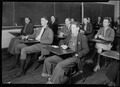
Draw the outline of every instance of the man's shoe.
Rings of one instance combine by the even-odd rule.
[[[47,81],[46,84],[54,84],[50,81]]]
[[[7,70],[12,70],[16,68],[16,66],[11,66],[13,67],[8,67]]]
[[[18,78],[22,76],[23,75],[25,75],[25,71],[19,71],[18,73],[13,76],[16,78]]]
[[[50,77],[50,75],[45,73],[42,73],[41,76],[44,77]]]

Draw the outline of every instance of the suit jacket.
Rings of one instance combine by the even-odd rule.
[[[54,37],[53,31],[48,27],[46,27],[41,37],[40,43],[43,44],[52,44],[53,40],[53,35]],[[29,38],[33,38],[34,39],[38,36],[41,31],[42,28],[40,26],[37,30],[36,29],[32,35],[29,35],[28,39]]]
[[[82,30],[86,32],[84,34],[91,34],[93,30],[92,28],[92,24],[91,23],[87,23],[86,31],[84,29],[85,24],[83,22],[82,26]]]
[[[32,34],[34,31],[33,24],[31,23],[29,23],[26,28],[25,33],[23,33],[23,32],[25,25],[24,26],[21,31],[21,35],[25,35]]]
[[[104,36],[106,40],[111,41],[115,40],[114,39],[115,33],[113,29],[109,27],[106,31],[105,36],[104,35],[104,30],[105,29],[101,28],[100,29],[97,34],[97,35],[101,35]]]
[[[64,34],[64,36],[68,36],[70,34],[71,30],[71,28],[70,30],[71,26],[68,28],[65,24],[59,31],[59,32],[63,32]]]
[[[52,23],[50,23],[49,26],[53,31],[55,36],[56,35],[58,34],[58,25],[55,21],[52,25]]]
[[[77,37],[77,40],[76,51],[78,54],[79,59],[80,58],[86,55],[89,51],[88,42],[86,41],[88,41],[86,36],[80,33],[79,33]],[[71,34],[69,34],[65,40],[61,41],[60,45],[65,44],[63,45],[68,45],[71,38]]]
[[[77,44],[75,48],[76,48],[76,53],[78,54],[78,58],[77,58],[76,62],[78,65],[79,71],[81,69],[82,71],[83,67],[83,61],[80,60],[83,59],[84,60],[86,54],[89,52],[88,41],[86,36],[80,33],[79,33],[77,37]],[[70,37],[71,39],[71,34],[69,34],[65,40],[61,41],[60,45],[65,44],[63,45],[68,45],[69,43]]]

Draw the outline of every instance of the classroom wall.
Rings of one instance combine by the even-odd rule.
[[[8,2],[5,2],[8,4],[3,5],[2,12],[2,26],[7,25],[5,26],[10,26],[15,24],[17,21],[18,25],[22,25],[22,21],[20,20],[24,19],[21,17],[26,15],[23,14],[29,15],[28,14],[31,10],[35,11],[30,15],[34,14],[36,15],[35,17],[39,17],[39,15],[45,15],[41,12],[42,13],[38,13],[39,10],[35,9],[37,8],[41,8],[39,9],[43,11],[45,9],[42,7],[46,7],[45,5],[41,6],[38,5],[41,3],[32,2],[32,4],[28,4],[26,7],[26,3],[21,3],[21,5],[18,1],[16,5],[15,2],[9,2],[9,5]],[[50,13],[51,14],[50,15],[54,15],[60,17],[60,23],[64,23],[64,18],[67,17],[72,17],[76,19],[78,19],[78,21],[81,21],[81,17],[82,11],[80,10],[81,8],[81,3],[79,3],[75,2],[73,6],[73,2],[71,3],[63,3],[57,2],[59,3],[53,3],[52,1],[48,7],[53,9],[51,10],[49,9],[45,10],[45,14],[46,12],[48,16],[48,13]],[[20,31],[20,29],[16,29],[10,30],[12,29],[5,29],[7,30],[2,29],[2,48],[7,48],[9,45],[9,43],[12,37],[15,37],[8,32],[10,31]],[[119,1],[111,1],[107,2],[98,2],[96,3],[103,4],[110,4],[115,6],[114,9],[115,7],[114,13],[114,17],[115,21],[116,19],[119,15]],[[34,20],[33,21],[35,20],[35,24],[38,25],[40,21],[40,19],[37,19],[37,20],[33,18]],[[24,9],[22,8],[26,8],[30,9],[28,11],[26,10],[19,12],[20,9]],[[67,14],[62,14],[62,12],[65,13]],[[8,25],[5,23],[9,22]],[[34,7],[34,8],[31,8],[31,6]],[[19,6],[16,8],[14,7]],[[20,15],[15,15],[18,14]],[[67,10],[68,9],[70,10]],[[53,12],[51,13],[50,12]],[[7,19],[8,18],[10,19]]]
[[[98,16],[99,18],[99,16],[103,18],[106,17],[112,17],[113,21],[114,19],[115,5],[109,4],[96,3],[94,2],[95,3],[89,2],[85,2],[84,5],[84,16],[86,17],[90,17],[92,19],[92,23],[96,22],[97,18]]]
[[[114,5],[115,6],[114,11],[114,21],[116,21],[116,20],[120,15],[120,8],[119,4],[120,6],[120,1],[118,0],[111,0],[108,2],[97,2],[95,3],[106,4]]]
[[[81,15],[82,17],[81,12],[82,14],[81,7],[82,9],[81,4],[80,2],[75,3],[77,2],[71,2],[73,3],[67,2],[3,2],[2,15],[3,15],[2,18],[2,26],[14,26],[16,22],[18,26],[22,25],[24,21],[24,17],[29,16],[32,20],[34,25],[40,25],[40,18],[43,16],[47,16],[49,20],[52,15],[56,16],[58,20],[58,23],[64,23],[65,18],[68,17],[72,17],[76,19],[77,21],[81,22]]]

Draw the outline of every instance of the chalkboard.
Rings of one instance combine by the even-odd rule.
[[[65,2],[58,2],[56,3],[55,4],[55,15],[58,19],[58,22],[61,23],[65,23],[65,18],[70,17],[68,16],[69,4]]]
[[[91,3],[84,3],[84,16],[86,17],[90,17],[94,23],[96,21],[98,16],[102,17],[102,18],[106,17],[110,17],[114,18],[114,5],[107,4],[103,4]],[[114,19],[113,18],[113,20],[114,20]]]
[[[76,19],[77,21],[81,22],[82,11],[82,7],[80,2],[76,3],[71,2],[73,3],[67,2],[59,2],[55,3],[55,14],[57,18],[58,16],[59,21],[58,19],[59,23],[64,23],[65,22],[65,18],[69,17],[72,18]]]
[[[93,21],[95,22],[96,21],[98,16],[101,16],[100,8],[100,4],[90,3],[84,3],[84,17],[90,17],[92,20]]]
[[[19,23],[18,24],[18,25],[22,25],[23,21],[23,18],[27,16],[29,16],[32,20],[34,25],[40,25],[40,19],[42,16],[46,16],[49,17],[53,15],[54,14],[53,10],[54,12],[53,6],[55,5],[53,3],[39,2],[31,2],[33,3],[29,2],[16,2],[15,5],[15,14],[16,12],[15,17],[15,22]]]
[[[73,18],[77,21],[81,23],[82,21],[82,7],[81,3],[76,3],[72,4],[73,3],[69,4],[69,17],[72,18]]]
[[[2,11],[2,26],[9,26],[13,25],[14,21],[13,14],[14,13],[13,10],[13,2],[3,2]]]
[[[102,4],[101,7],[101,16],[104,17],[110,17],[114,18],[114,5]],[[113,18],[113,20],[114,20],[114,19]]]
[[[22,26],[24,22],[24,18],[27,16],[31,18],[34,25],[40,25],[40,18],[43,16],[47,16],[49,20],[52,15],[55,15],[57,17],[58,21],[58,23],[63,24],[65,20],[65,18],[69,17],[74,18],[78,21],[81,22],[81,15],[82,13],[80,1],[79,3],[63,2],[17,2],[11,3],[7,2],[3,4],[3,25],[1,26],[14,26],[16,22],[18,26]]]
[[[82,12],[82,6],[80,2],[3,2],[2,15],[2,26],[14,26],[16,22],[18,26],[19,26],[23,25],[24,21],[24,17],[28,16],[29,17],[32,19],[34,25],[40,25],[40,19],[42,16],[46,16],[50,19],[51,16],[54,15],[58,18],[58,23],[63,24],[65,22],[65,18],[70,17],[70,18],[74,18],[78,21],[81,22]],[[84,15],[85,17],[89,17],[94,21],[96,21],[98,16],[104,17],[107,16],[114,17],[114,5],[103,4],[91,3],[84,3]]]

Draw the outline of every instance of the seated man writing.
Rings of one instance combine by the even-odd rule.
[[[39,41],[41,43],[32,44],[34,45],[29,46],[23,43],[17,45],[15,49],[16,59],[16,60],[19,59],[19,53],[20,55],[20,67],[19,72],[14,76],[16,77],[20,77],[20,76],[25,74],[25,70],[26,72],[24,65],[25,67],[26,58],[27,54],[35,53],[36,52],[40,52],[41,50],[41,55],[42,57],[45,53],[46,54],[44,50],[43,52],[44,48],[44,46],[45,48],[47,44],[48,45],[52,44],[53,40],[53,32],[47,25],[48,21],[46,17],[42,17],[41,19],[41,23],[42,27],[38,28],[38,30],[37,30],[31,35],[26,36],[26,39],[33,38]]]
[[[66,72],[78,62],[79,64],[80,62],[80,58],[81,58],[86,55],[89,51],[88,43],[87,40],[86,36],[80,33],[79,32],[79,24],[77,22],[73,22],[71,25],[71,34],[68,35],[67,38],[60,43],[60,47],[65,50],[66,49],[70,48],[72,50],[76,53],[75,54],[68,58],[65,58],[65,59],[61,57],[56,55],[49,57],[45,59],[43,68],[42,75],[44,77],[49,77],[49,81],[46,83],[51,84],[58,84],[62,83],[64,77]],[[56,65],[53,72],[52,71],[51,73],[52,64]],[[50,74],[52,73],[52,75]],[[79,57],[76,57],[77,56]]]

